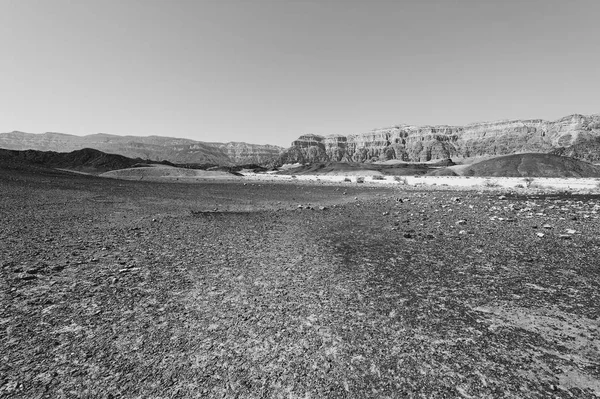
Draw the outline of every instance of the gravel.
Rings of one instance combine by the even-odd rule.
[[[139,397],[389,397],[592,398],[600,395],[599,195],[500,193],[344,184],[209,182],[193,184],[128,182],[89,177],[8,171],[0,176],[0,398]]]

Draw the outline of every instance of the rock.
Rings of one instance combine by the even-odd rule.
[[[544,224],[542,227],[545,229],[552,229],[552,226],[548,224]]]
[[[456,225],[466,225],[467,221],[466,223],[466,220],[458,220],[456,223]]]
[[[538,232],[537,231],[536,235],[541,238],[542,237],[546,236],[545,235],[544,233]]]
[[[571,229],[567,229],[566,232],[568,234],[575,234],[576,232],[576,230]]]
[[[561,234],[560,233],[559,238],[566,240],[570,240],[572,237],[571,235],[567,234]]]
[[[505,200],[508,198],[504,195],[501,195],[497,198],[500,200]]]

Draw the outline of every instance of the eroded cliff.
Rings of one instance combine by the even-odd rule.
[[[530,152],[545,153],[556,149],[577,145],[582,146],[600,136],[600,114],[588,116],[574,114],[555,121],[536,120],[518,120],[475,123],[464,126],[421,126],[401,125],[378,129],[363,134],[322,136],[311,134],[303,135],[293,142],[291,147],[284,152],[279,159],[279,163],[346,162],[359,162],[382,161],[394,159],[406,161],[419,162],[450,158],[456,159]],[[595,151],[578,151],[581,159],[593,158]]]

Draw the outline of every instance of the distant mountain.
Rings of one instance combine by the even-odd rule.
[[[278,164],[329,162],[363,162],[382,161],[395,159],[404,161],[421,162],[450,158],[454,160],[479,157],[531,152],[544,153],[569,146],[573,150],[567,153],[584,160],[594,161],[599,158],[598,151],[600,136],[600,114],[587,116],[574,114],[555,121],[533,120],[518,120],[476,123],[463,126],[423,126],[399,125],[359,134],[322,136],[311,134],[301,136],[293,142],[291,147],[285,150],[278,160]]]
[[[221,165],[252,164],[262,164],[271,162],[279,156],[283,148],[272,145],[260,145],[237,142],[221,143],[210,143],[184,139],[156,136],[139,137],[133,136],[121,136],[106,134],[96,134],[84,136],[78,136],[60,133],[33,134],[15,131],[10,133],[0,133],[0,148],[16,150],[26,150],[30,149],[44,151],[68,152],[85,148],[90,148],[113,154],[118,154],[131,158],[138,158],[159,161],[165,160],[175,163],[216,164]]]

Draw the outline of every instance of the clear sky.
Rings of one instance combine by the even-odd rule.
[[[135,0],[0,0],[0,132],[18,130],[36,133],[51,131],[81,135],[100,132],[124,135],[162,135],[208,141],[240,141],[287,146],[300,134],[352,134],[401,123],[457,125],[486,120],[529,118],[557,119],[572,113],[600,113],[600,0]]]

